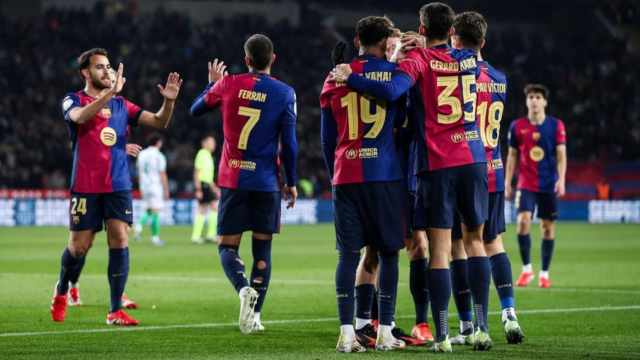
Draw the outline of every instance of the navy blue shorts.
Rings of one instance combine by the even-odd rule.
[[[221,188],[221,195],[218,207],[218,235],[234,235],[241,234],[247,231],[251,231],[262,234],[272,234],[280,232],[281,203],[281,192],[266,192],[226,188]]]
[[[417,195],[414,195],[413,212],[413,223],[412,228],[415,230],[424,230],[428,227],[425,221],[425,215],[426,211],[424,207],[424,204]]]
[[[523,189],[518,189],[516,193],[515,202],[517,213],[529,211],[529,212],[533,212],[537,204],[537,216],[539,219],[554,220],[558,218],[558,212],[557,197],[555,193],[538,193]]]
[[[405,239],[411,239],[412,235],[413,221],[415,210],[414,212],[415,202],[415,195],[405,189],[404,190],[406,194],[405,198],[404,211],[407,221],[405,221]]]
[[[106,219],[117,219],[126,222],[131,225],[133,221],[132,191],[121,191],[110,193],[71,193],[70,202],[70,223],[69,227],[71,231],[80,231],[91,230],[96,233],[102,230]]]
[[[504,205],[505,207],[505,202],[504,191],[489,194],[489,218],[485,221],[483,231],[483,240],[488,241],[496,239],[498,235],[506,231]],[[458,213],[456,211],[454,225],[452,229],[452,239],[462,239],[462,234],[460,218]]]
[[[345,252],[358,251],[369,245],[373,251],[398,251],[404,248],[406,214],[405,216],[405,207],[406,191],[401,185],[399,181],[393,182],[373,182],[333,185],[333,197],[334,217],[336,233],[336,249]]]
[[[434,228],[449,229],[453,228],[456,209],[459,214],[462,222],[471,227],[475,227],[485,222],[488,216],[488,177],[485,162],[466,165],[424,172],[419,175],[418,186],[418,195],[425,209],[424,220],[429,227]]]

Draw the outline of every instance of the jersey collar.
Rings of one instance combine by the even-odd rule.
[[[446,44],[442,44],[431,47],[430,49],[448,49],[452,50],[454,48],[451,48],[448,44],[444,43]]]
[[[377,59],[378,57],[376,55],[372,54],[364,54],[362,55],[356,56],[354,59],[354,61],[360,59]]]
[[[266,73],[259,73],[255,71],[251,71],[248,73],[256,76],[269,77],[271,77],[271,75]]]
[[[540,126],[542,125],[547,121],[548,115],[545,115],[545,117],[542,122],[541,122],[537,124],[532,123],[530,118],[527,116],[526,118],[529,123],[530,124],[534,126]]]

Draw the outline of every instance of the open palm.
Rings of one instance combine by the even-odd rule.
[[[165,99],[170,100],[174,100],[176,99],[183,81],[179,77],[179,73],[170,73],[166,85],[164,88],[159,84],[157,85],[161,93]]]

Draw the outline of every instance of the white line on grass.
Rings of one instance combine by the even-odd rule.
[[[177,325],[155,326],[125,327],[94,329],[54,331],[34,332],[10,333],[0,333],[0,337],[20,337],[50,335],[58,335],[80,333],[96,333],[122,331],[162,330],[169,329],[194,328],[222,327],[233,326],[237,326],[239,323],[210,323],[208,324],[195,324]],[[632,305],[634,306],[596,307],[579,308],[553,309],[521,310],[517,312],[521,314],[563,313],[572,312],[614,311],[625,310],[640,310],[640,305]],[[321,318],[317,319],[297,319],[283,320],[263,321],[263,324],[278,324],[301,323],[324,322],[337,321],[337,318]],[[413,318],[415,315],[400,315],[395,318]],[[502,312],[489,312],[489,315],[498,315]],[[450,313],[449,318],[458,315]]]
[[[514,289],[520,291],[534,291],[557,292],[563,292],[574,293],[579,292],[594,293],[619,294],[640,295],[640,290],[609,289],[589,288],[574,288],[554,287],[550,289],[543,289],[536,287],[515,287]],[[171,281],[194,282],[214,283],[221,282],[227,282],[227,278],[191,277],[169,276],[141,275],[131,275],[128,280],[137,281]],[[271,279],[269,283],[276,284],[311,285],[335,285],[334,281],[330,280],[298,279]],[[18,276],[41,277],[51,278],[53,282],[57,277],[53,274],[31,273],[0,273],[0,278],[3,276]],[[83,274],[81,278],[100,279],[104,279],[106,275],[87,274]],[[409,286],[409,283],[399,283],[400,286]]]

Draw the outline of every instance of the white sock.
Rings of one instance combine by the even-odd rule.
[[[355,337],[355,333],[354,326],[352,325],[342,325],[340,326],[341,334],[349,335],[347,336],[351,337]]]
[[[473,327],[473,323],[470,321],[460,321],[460,331],[463,332],[467,330],[468,329]]]
[[[256,322],[260,322],[260,312],[254,312],[254,319]]]
[[[157,236],[153,236],[152,235],[151,240],[153,243],[157,242],[161,241],[160,240],[159,236],[155,235]]]
[[[396,322],[394,321],[392,321],[391,327],[394,328],[396,327]]]
[[[514,317],[517,319],[515,311],[515,308],[511,307],[508,307],[502,310],[502,320],[503,322],[507,320],[507,318],[509,315]]]
[[[241,289],[239,292],[239,297],[241,301],[244,297],[244,296],[250,287],[248,286],[246,286],[242,288]]]
[[[381,334],[384,335],[385,338],[388,338],[392,336],[391,332],[393,328],[393,326],[389,325],[381,325],[381,323],[378,327],[378,338],[380,338]]]
[[[549,277],[549,273],[550,272],[546,271],[541,270],[539,273],[539,277],[542,278],[548,279]]]
[[[370,324],[370,319],[366,319],[356,318],[356,324],[355,329],[358,330],[362,329],[362,328],[368,324]]]
[[[533,272],[532,267],[532,266],[530,263],[523,266],[523,272],[527,272],[528,273]]]

